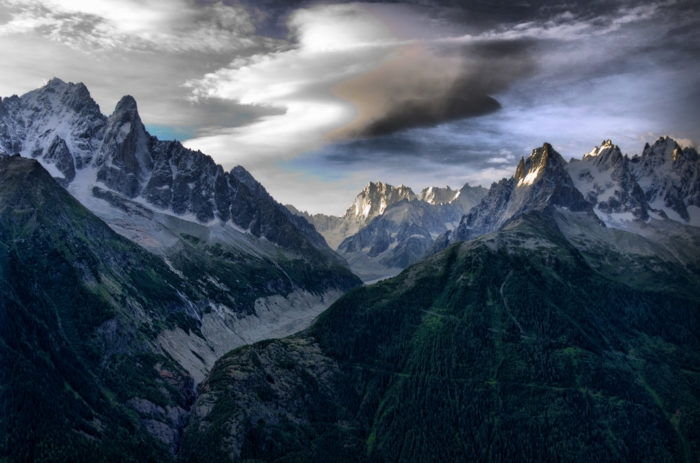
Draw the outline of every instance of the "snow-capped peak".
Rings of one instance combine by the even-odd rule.
[[[662,136],[652,145],[646,144],[641,155],[642,158],[654,158],[654,164],[657,165],[668,160],[676,160],[683,151],[679,144],[672,138],[668,136]]]
[[[662,211],[670,218],[700,226],[700,159],[697,152],[694,148],[682,148],[672,137],[662,136],[652,145],[646,144],[641,155],[634,156],[630,160],[631,169],[637,181],[644,192],[647,201],[652,209]]]
[[[534,149],[527,159],[521,158],[516,169],[515,176],[516,183],[518,187],[530,186],[537,182],[545,171],[551,168],[563,167],[565,162],[559,153],[556,152],[549,143],[544,143],[542,147]]]
[[[391,205],[404,199],[409,200],[413,200],[417,199],[415,193],[408,187],[404,185],[397,187],[381,182],[370,182],[357,196],[352,206],[346,212],[345,217],[354,217],[362,221],[367,221],[381,214]]]
[[[595,147],[588,153],[583,156],[583,159],[598,157],[604,154],[609,152],[618,146],[614,145],[610,139],[605,139],[600,145]]]
[[[608,139],[603,141],[601,145],[596,147],[591,151],[583,156],[583,161],[592,163],[600,169],[606,169],[613,168],[625,162],[625,158],[618,146],[613,144],[611,140]]]
[[[442,187],[436,187],[432,186],[423,189],[420,194],[419,199],[433,205],[447,204],[455,200],[461,191],[452,189],[448,186]]]
[[[0,131],[0,148],[9,152],[40,159],[58,177],[71,181],[75,169],[80,169],[90,163],[94,155],[99,149],[106,118],[100,111],[99,107],[91,97],[87,88],[81,83],[67,83],[57,78],[53,78],[43,87],[29,92],[19,97],[17,95],[0,100],[0,113],[4,114],[3,120],[4,125]]]

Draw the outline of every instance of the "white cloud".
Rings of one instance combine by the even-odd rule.
[[[188,145],[215,154],[220,162],[254,164],[272,159],[290,157],[324,144],[324,134],[352,120],[355,112],[353,106],[333,93],[332,87],[347,78],[361,74],[379,65],[390,51],[380,43],[357,45],[362,40],[379,40],[388,38],[388,32],[368,13],[349,5],[321,8],[317,17],[307,10],[302,10],[291,18],[290,24],[299,40],[299,45],[294,48],[235,60],[228,66],[187,83],[196,99],[223,98],[249,105],[271,106],[282,110],[284,114],[265,117],[250,125],[228,129],[203,137],[188,141]]]
[[[676,141],[682,148],[696,148],[696,144],[692,139],[680,137],[674,137],[672,136]]]
[[[632,7],[624,7],[611,16],[582,19],[567,11],[544,22],[530,21],[501,28],[481,34],[482,38],[518,39],[527,38],[542,40],[574,41],[609,34],[617,31],[628,24],[634,23],[652,18],[660,8],[673,2],[658,2]]]
[[[249,125],[216,130],[188,141],[188,146],[209,152],[225,164],[241,163],[254,166],[291,158],[339,139],[393,127],[382,120],[413,113],[434,113],[438,123],[444,112],[442,105],[454,102],[457,97],[473,98],[490,96],[506,88],[512,80],[524,77],[532,69],[519,53],[500,51],[493,56],[482,56],[472,48],[481,44],[543,39],[574,43],[582,39],[609,34],[630,23],[646,20],[654,15],[658,8],[657,4],[624,9],[608,18],[580,18],[568,11],[545,22],[529,22],[482,32],[475,35],[459,33],[459,27],[426,17],[425,10],[399,5],[351,3],[336,5],[320,5],[295,11],[287,22],[296,42],[288,48],[234,60],[229,65],[187,83],[198,101],[216,97],[245,104],[278,108],[282,113],[264,117]],[[484,104],[482,100],[474,111],[477,115]],[[565,59],[571,61],[572,53],[567,49]],[[427,125],[433,121],[428,115]]]
[[[183,52],[200,51],[217,52],[259,47],[262,42],[274,43],[256,36],[253,22],[243,7],[226,5],[218,2],[199,6],[187,0],[0,0],[0,4],[10,12],[10,20],[0,26],[0,35],[17,34],[35,32],[76,48],[89,49],[131,49],[148,51],[161,50],[172,52]]]
[[[582,18],[570,12],[550,21],[523,23],[513,28],[498,28],[469,36],[465,24],[446,23],[449,14],[430,14],[431,10],[396,4],[352,4],[320,5],[291,12],[289,42],[257,36],[253,18],[235,1],[232,7],[221,2],[184,0],[0,0],[0,96],[18,93],[40,86],[51,76],[85,83],[106,114],[123,94],[135,95],[145,123],[187,128],[198,136],[186,143],[209,154],[227,167],[240,163],[249,168],[277,198],[305,207],[340,211],[370,178],[419,187],[447,183],[457,187],[466,180],[487,183],[511,172],[506,166],[510,156],[490,147],[508,144],[518,156],[545,140],[555,142],[564,153],[578,154],[592,142],[612,136],[619,144],[643,130],[666,130],[697,139],[695,129],[677,125],[659,126],[671,101],[691,102],[672,93],[696,65],[686,60],[682,66],[666,66],[668,77],[648,70],[656,66],[653,60],[638,73],[595,82],[591,74],[614,75],[629,67],[637,49],[653,46],[670,27],[657,19],[659,4],[624,9],[606,18]],[[424,129],[435,135],[419,154],[381,158],[382,154],[367,155],[360,161],[321,167],[312,158],[296,171],[285,161],[361,129],[389,108],[406,115],[401,104],[415,95],[439,100],[457,78],[476,75],[492,81],[522,70],[509,54],[496,66],[497,56],[484,60],[472,47],[490,40],[536,42],[535,57],[542,71],[526,85],[503,92],[489,90],[505,108],[484,118],[469,119],[476,127],[484,120],[490,132],[469,131],[443,138],[439,129]],[[477,148],[484,147],[482,137],[494,138],[473,163],[459,164],[460,145]],[[685,95],[697,95],[697,87],[688,85]],[[467,149],[464,158],[479,150]],[[638,62],[650,57],[640,52]],[[687,117],[688,125],[697,118]]]
[[[188,141],[188,145],[214,154],[220,162],[252,164],[293,156],[324,144],[324,134],[352,120],[355,111],[352,105],[333,94],[332,87],[345,79],[365,72],[379,65],[390,51],[383,42],[395,39],[370,8],[353,4],[316,7],[310,10],[299,10],[289,19],[289,25],[298,40],[298,45],[290,49],[235,60],[228,66],[187,83],[196,98],[224,98],[251,105],[271,106],[282,109],[284,114],[266,117],[248,126],[233,128]]]
[[[340,5],[320,6],[295,11],[287,22],[297,42],[292,47],[235,60],[225,67],[188,82],[196,101],[214,97],[236,101],[242,104],[276,107],[282,114],[265,117],[250,125],[221,130],[187,141],[188,146],[210,152],[221,162],[251,165],[289,158],[339,138],[350,137],[367,130],[389,130],[383,124],[387,120],[427,114],[428,124],[450,112],[464,111],[463,106],[474,112],[480,111],[489,91],[503,88],[512,76],[524,67],[511,55],[490,59],[480,56],[469,56],[466,45],[484,43],[481,38],[439,35],[443,24],[422,16],[423,11],[405,6],[352,3]],[[485,69],[493,71],[487,79],[480,78]],[[419,124],[421,122],[400,120],[396,124]]]

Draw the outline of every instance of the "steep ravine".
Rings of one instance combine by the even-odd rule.
[[[19,461],[94,461],[98,455],[105,461],[169,461],[177,451],[197,387],[219,356],[240,345],[272,337],[285,336],[307,326],[316,315],[358,280],[349,273],[330,266],[311,266],[287,253],[274,263],[217,243],[197,245],[164,257],[152,254],[114,231],[69,194],[36,160],[4,155],[0,157],[0,437],[0,456]]]

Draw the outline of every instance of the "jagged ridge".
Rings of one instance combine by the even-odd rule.
[[[313,254],[321,252],[328,258],[333,258],[321,236],[311,227],[291,214],[271,198],[264,188],[240,165],[227,173],[209,157],[200,152],[186,149],[177,141],[161,141],[147,133],[139,116],[135,100],[130,96],[123,97],[109,117],[103,116],[84,85],[63,82],[55,77],[44,87],[19,97],[14,96],[0,100],[0,149],[38,159],[67,187],[82,173],[81,183],[90,184],[100,183],[130,199],[143,199],[145,203],[158,209],[206,223],[216,220],[227,222],[289,249]]]

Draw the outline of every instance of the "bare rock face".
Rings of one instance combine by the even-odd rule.
[[[135,100],[130,96],[125,96],[119,101],[113,114],[108,118],[98,160],[101,165],[96,178],[110,188],[121,193],[130,198],[138,196],[141,190],[143,183],[150,173],[153,163],[150,151],[150,138],[147,134],[138,114]]]
[[[251,443],[260,444],[270,449],[273,454],[279,449],[285,453],[289,452],[290,441],[297,441],[294,445],[305,446],[304,432],[287,435],[285,430],[299,427],[310,435],[322,428],[331,435],[333,428],[345,428],[352,417],[339,403],[337,395],[351,389],[351,385],[343,382],[337,362],[325,355],[312,338],[291,338],[263,343],[241,349],[224,357],[217,363],[214,374],[200,386],[200,394],[196,405],[193,409],[180,456],[187,461],[237,461],[251,457],[250,452]],[[202,455],[201,443],[207,440],[211,442],[207,455]],[[337,445],[342,448],[343,442],[338,440]]]
[[[305,218],[314,225],[330,245],[346,259],[355,273],[365,281],[372,281],[395,274],[424,257],[433,244],[434,239],[457,225],[461,217],[483,198],[487,190],[483,187],[466,184],[459,190],[436,187],[424,188],[418,196],[407,186],[396,187],[380,182],[370,182],[357,196],[354,202],[341,217],[301,212],[291,206],[287,206],[290,211]]]
[[[47,162],[54,164],[56,168],[63,176],[62,183],[68,183],[75,178],[75,163],[68,147],[65,141],[60,136],[56,135],[45,153],[44,158]]]
[[[306,249],[331,259],[337,259],[314,228],[276,202],[258,182],[240,165],[227,173],[207,155],[183,147],[179,142],[158,140],[148,134],[139,116],[136,102],[132,96],[124,96],[108,118],[103,115],[83,84],[66,83],[53,78],[46,86],[19,97],[14,96],[0,100],[0,150],[38,159],[65,187],[74,182],[76,176],[81,176],[82,183],[99,183],[127,198],[140,200],[158,209],[202,223],[214,221],[228,222],[253,234],[295,251]]]
[[[591,211],[591,204],[586,201],[574,184],[566,169],[566,162],[550,144],[546,143],[541,147],[533,150],[528,158],[520,160],[513,177],[494,183],[485,198],[467,214],[463,217],[458,227],[451,233],[439,239],[435,246],[441,248],[452,242],[463,241],[496,230],[508,221],[531,211],[543,211],[551,206],[564,207],[574,211]]]
[[[646,145],[641,155],[635,156],[630,159],[630,165],[634,176],[651,208],[663,211],[671,218],[678,219],[695,225],[700,226],[700,176],[700,158],[696,150],[690,147],[681,148],[676,141],[669,137],[661,137],[652,145]]]
[[[588,201],[595,205],[594,209],[605,222],[610,223],[614,221],[616,217],[627,216],[640,220],[645,220],[649,218],[649,207],[643,191],[637,182],[630,166],[630,159],[621,153],[620,149],[609,140],[605,140],[600,146],[596,147],[580,160],[574,159],[568,164],[567,169],[575,185]]]

